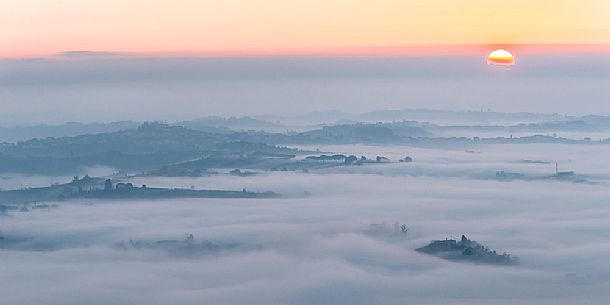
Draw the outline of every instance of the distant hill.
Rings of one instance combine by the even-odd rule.
[[[393,130],[395,134],[406,136],[429,136],[439,132],[451,136],[451,131],[484,131],[508,133],[513,132],[557,132],[564,131],[585,132],[610,131],[610,116],[593,115],[575,116],[565,116],[557,114],[523,113],[509,113],[486,111],[456,111],[421,109],[398,109],[396,110],[380,110],[357,114],[340,111],[323,111],[284,117],[277,116],[239,117],[227,117],[211,116],[167,124],[207,133],[227,135],[238,132],[251,131],[263,131],[269,133],[285,133],[289,131],[306,133],[330,126],[343,126],[382,123]],[[39,125],[12,127],[0,127],[0,142],[15,142],[35,139],[56,138],[115,132],[123,130],[135,129],[142,123],[133,121],[122,121],[105,123],[79,123],[71,122],[55,125]]]
[[[270,192],[251,192],[244,189],[240,191],[218,190],[203,190],[172,188],[152,188],[142,185],[141,187],[135,186],[131,183],[113,183],[111,179],[93,178],[86,176],[81,179],[75,177],[71,182],[62,184],[57,184],[46,187],[30,188],[15,190],[0,191],[0,200],[4,203],[10,203],[10,205],[0,205],[5,209],[11,208],[16,209],[19,205],[26,204],[34,202],[49,201],[59,201],[82,198],[97,199],[157,199],[180,198],[270,198],[277,197],[277,194]]]
[[[84,123],[70,122],[58,125],[37,125],[17,127],[0,127],[0,142],[14,142],[27,140],[35,138],[60,137],[73,136],[88,134],[111,132],[127,129],[135,129],[140,123],[132,121],[119,121],[121,122],[99,123]]]
[[[0,142],[13,142],[24,141],[36,138],[41,139],[51,137],[55,138],[114,132],[124,130],[135,129],[142,123],[134,121],[117,121],[119,122],[99,123],[86,123],[68,122],[63,124],[51,125],[44,124],[27,126],[9,127],[0,127]],[[177,122],[169,125],[185,127],[189,129],[211,133],[228,134],[236,131],[249,130],[264,130],[277,128],[282,129],[279,125],[262,120],[249,117],[232,117],[226,118],[213,116],[193,120]]]
[[[337,110],[329,110],[327,111],[322,111],[306,113],[295,115],[284,116],[266,115],[257,116],[256,118],[268,121],[279,122],[283,125],[296,126],[313,126],[321,124],[337,124],[338,121],[348,120],[352,122],[359,122],[354,120],[355,116],[354,114]]]
[[[0,172],[39,174],[75,174],[85,167],[100,166],[110,167],[122,172],[145,172],[155,170],[167,165],[203,159],[207,162],[228,163],[220,160],[226,156],[271,154],[276,155],[294,155],[306,153],[277,145],[356,144],[395,144],[443,148],[463,148],[486,144],[517,144],[540,143],[583,144],[609,144],[610,139],[600,139],[593,141],[589,138],[571,139],[553,135],[543,135],[537,131],[558,130],[569,130],[588,131],[608,128],[608,118],[591,116],[577,120],[573,117],[547,122],[512,125],[482,125],[446,126],[405,120],[382,123],[360,123],[319,126],[302,132],[274,132],[249,130],[233,131],[227,127],[214,127],[205,124],[240,126],[267,126],[272,123],[250,118],[206,118],[182,124],[194,126],[200,124],[201,131],[178,125],[155,122],[149,122],[127,129],[134,122],[114,123],[95,128],[114,128],[116,131],[57,137],[35,138],[14,143],[0,143]],[[478,136],[479,132],[488,130],[501,131],[522,130],[536,131],[529,135],[503,137],[498,135]],[[472,136],[453,136],[452,133],[462,129],[473,131]],[[211,155],[221,158],[204,158]]]
[[[436,124],[464,124],[469,125],[486,124],[498,124],[503,125],[510,124],[529,123],[560,120],[566,117],[555,113],[553,114],[518,112],[513,113],[509,112],[479,111],[444,110],[426,109],[410,109],[390,109],[378,110],[362,113],[351,113],[343,111],[333,110],[308,113],[286,117],[272,116],[263,116],[257,117],[266,120],[275,121],[279,121],[283,124],[298,124],[305,125],[328,124],[339,124],[361,122],[371,123],[401,121],[413,121],[428,122]]]
[[[401,126],[390,124],[368,124],[356,123],[358,124],[339,125],[325,126],[321,129],[301,133],[300,136],[308,138],[311,142],[319,141],[324,142],[347,143],[381,143],[398,140],[401,136],[409,136],[416,137],[426,135],[426,133],[422,128],[411,126]],[[401,133],[395,132],[399,130]]]
[[[161,123],[144,123],[136,128],[112,132],[55,138],[35,139],[13,143],[0,143],[0,172],[33,173],[55,174],[60,173],[72,173],[83,167],[94,166],[106,166],[121,170],[146,170],[155,169],[167,164],[186,161],[200,157],[211,152],[236,153],[259,151],[263,153],[280,153],[294,154],[296,150],[258,143],[248,143],[249,137],[247,133],[211,133],[194,130],[179,126],[172,126]]]
[[[506,124],[538,122],[561,119],[563,116],[556,114],[547,114],[520,112],[512,113],[485,111],[454,111],[426,109],[398,109],[394,110],[379,110],[360,114],[356,117],[361,120],[372,121],[389,121],[412,120],[442,124],[460,123],[483,124]]]

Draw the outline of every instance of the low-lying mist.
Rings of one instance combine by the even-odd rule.
[[[480,178],[480,173],[522,159],[558,160],[585,174],[602,176],[598,163],[609,155],[596,147],[561,148],[551,145],[486,146],[476,153],[462,151],[417,149],[394,146],[356,146],[322,147],[323,150],[393,157],[408,154],[415,158],[413,163],[363,166],[349,171],[338,169],[318,173],[276,172],[244,177],[223,175],[197,178],[134,178],[133,182],[156,186],[262,190],[272,190],[285,196],[277,199],[205,199],[117,201],[81,200],[58,203],[60,207],[15,213],[0,217],[0,293],[7,304],[407,304],[599,304],[608,299],[607,287],[610,283],[609,244],[610,188],[604,183],[578,183],[548,179],[504,181]],[[434,239],[458,238],[462,233],[496,251],[510,253],[521,258],[518,266],[500,266],[452,262],[413,251]],[[554,164],[528,164],[536,172],[554,171]],[[394,223],[407,225],[407,234],[394,230]],[[183,247],[191,233],[194,239]]]

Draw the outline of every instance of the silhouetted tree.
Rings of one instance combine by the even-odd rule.
[[[351,164],[357,161],[359,159],[356,156],[352,155],[351,155],[345,159],[345,163],[347,164]]]
[[[108,192],[112,190],[112,188],[113,188],[111,179],[107,179],[106,181],[105,179],[104,190],[105,191],[107,191]]]

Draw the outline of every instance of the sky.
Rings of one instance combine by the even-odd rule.
[[[263,0],[228,0],[224,1],[194,0],[171,1],[167,0],[134,0],[130,1],[104,0],[60,0],[56,1],[36,0],[9,1],[1,0],[0,5],[0,20],[4,20],[0,33],[0,56],[16,57],[43,56],[68,51],[81,50],[146,54],[255,54],[322,53],[331,52],[348,53],[371,48],[392,48],[416,45],[461,45],[480,44],[484,45],[537,44],[610,44],[610,2],[603,0],[524,0],[502,1],[476,0],[355,0],[305,0],[285,1]]]
[[[73,121],[158,120],[183,120],[212,115],[292,115],[308,112],[332,110],[363,112],[379,109],[424,108],[455,110],[519,111],[572,114],[610,114],[608,82],[610,78],[610,2],[603,0],[553,1],[411,0],[343,1],[300,0],[292,1],[243,0],[211,1],[154,1],[0,0],[0,98],[2,126]],[[488,66],[485,56],[495,48],[506,48],[516,55],[516,64],[509,69]]]

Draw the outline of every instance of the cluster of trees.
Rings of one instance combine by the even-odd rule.
[[[309,162],[330,163],[340,163],[351,164],[374,163],[387,163],[392,161],[388,158],[383,156],[376,156],[375,160],[370,160],[363,156],[359,158],[357,156],[353,155],[346,156],[341,154],[327,155],[324,154],[319,156],[309,156],[304,159]],[[399,162],[412,162],[413,160],[411,157],[407,156],[403,159],[400,159]]]

